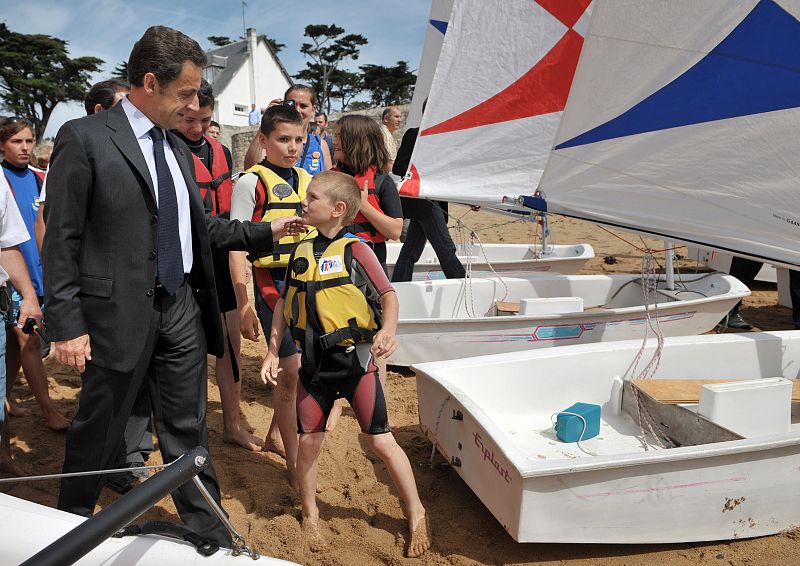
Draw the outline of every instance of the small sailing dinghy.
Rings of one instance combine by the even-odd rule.
[[[655,376],[647,381],[669,386],[676,379],[685,391],[687,381],[696,381],[696,392],[708,381],[737,380],[740,389],[717,403],[728,403],[721,414],[700,412],[699,399],[683,398],[684,404],[668,403],[640,394],[659,432],[674,442],[648,437],[643,445],[636,396],[629,380],[641,339],[480,357],[416,365],[420,424],[442,455],[517,542],[600,543],[666,543],[720,540],[768,535],[800,525],[800,404],[792,401],[792,386],[774,398],[769,393],[775,378],[796,379],[800,371],[800,331],[667,338]],[[577,402],[599,406],[599,435],[579,443],[559,441],[552,420]],[[772,428],[748,433],[746,416],[768,422]],[[644,352],[651,357],[655,343]]]
[[[196,475],[210,464],[208,450],[198,446],[174,461],[164,469],[107,506],[90,518],[83,517],[47,507],[5,494],[0,494],[0,538],[2,563],[26,566],[60,566],[64,564],[78,564],[84,566],[114,565],[119,566],[160,566],[176,564],[192,564],[216,566],[246,564],[288,566],[294,563],[262,556],[249,547],[205,488]],[[192,481],[209,503],[211,509],[231,535],[233,548],[219,548],[182,525],[159,521],[136,524],[136,520],[159,500],[187,481]],[[27,480],[50,480],[53,476],[39,476],[31,478],[3,478],[3,483]]]
[[[457,244],[457,255],[462,264],[469,265],[471,274],[477,277],[489,277],[495,274],[510,277],[522,277],[537,273],[560,274],[567,275],[576,274],[582,269],[586,262],[594,257],[593,247],[588,244],[542,246],[523,244],[484,244],[480,246],[462,246]],[[421,281],[441,279],[445,278],[434,250],[428,242],[414,268],[413,281]],[[387,266],[391,275],[402,245],[398,243],[387,243]]]
[[[591,344],[416,365],[421,424],[458,473],[517,541],[596,543],[666,543],[758,537],[800,526],[800,397],[796,381],[800,373],[800,331],[686,337]],[[796,269],[800,263],[800,194],[797,190],[800,119],[800,2],[763,0],[723,3],[598,0],[553,153],[540,184],[549,210],[666,239],[743,254],[754,259]]]
[[[523,207],[509,198],[537,186],[550,150],[582,48],[591,7],[589,1],[555,2],[455,0],[419,136],[412,158],[412,177],[403,183],[400,191],[422,197],[481,204],[496,210]],[[533,348],[639,337],[648,311],[638,276],[552,276],[531,266],[529,271],[510,267],[498,280],[482,269],[470,280],[439,280],[394,284],[400,300],[399,346],[389,363],[400,365]],[[718,276],[682,278],[682,284],[670,291],[661,282],[658,294],[659,318],[667,335],[698,334],[711,330],[748,291],[734,279]]]
[[[736,303],[749,294],[749,290],[738,280],[728,275],[714,273],[682,276],[676,290],[666,290],[663,276],[651,298],[652,305],[644,306],[642,277],[638,275],[581,275],[563,276],[545,275],[523,278],[481,278],[442,280],[394,284],[400,305],[400,315],[397,331],[398,347],[388,360],[390,364],[404,366],[431,361],[448,360],[488,354],[640,337],[647,326],[647,314],[658,320],[662,332],[669,336],[703,333],[712,330]]]

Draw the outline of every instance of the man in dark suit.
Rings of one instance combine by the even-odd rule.
[[[149,28],[134,46],[128,63],[131,93],[111,110],[65,123],[57,136],[48,181],[47,229],[43,247],[48,329],[59,360],[83,373],[79,407],[67,436],[64,472],[102,469],[111,465],[119,451],[125,425],[140,388],[148,386],[162,458],[168,463],[196,445],[207,446],[207,352],[221,356],[223,347],[211,252],[212,248],[246,250],[259,253],[272,250],[272,240],[300,230],[300,218],[268,225],[225,221],[206,213],[193,179],[192,157],[187,147],[167,130],[177,126],[180,112],[199,109],[197,96],[206,55],[195,41],[175,30],[159,26]],[[231,540],[191,481],[172,493],[179,514],[191,529],[215,544],[229,546]],[[89,517],[104,483],[98,476],[63,479],[58,508]],[[201,474],[202,483],[219,503],[219,488],[212,466]]]

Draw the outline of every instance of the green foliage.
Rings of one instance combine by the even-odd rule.
[[[279,43],[275,40],[265,35],[260,36],[265,40],[267,44],[274,54],[276,54],[283,50],[286,46],[285,44]]]
[[[81,101],[90,85],[91,74],[99,70],[104,61],[95,57],[82,57],[71,59],[68,55],[67,42],[47,35],[38,34],[28,35],[10,31],[5,23],[0,23],[0,97],[8,109],[16,114],[29,118],[36,128],[37,141],[41,141],[47,124],[54,108],[60,101]]]
[[[306,26],[304,35],[314,43],[304,43],[300,50],[305,56],[311,59],[304,70],[297,74],[296,78],[308,81],[317,92],[320,104],[320,108],[329,113],[331,107],[330,100],[332,85],[331,78],[333,74],[346,59],[358,60],[360,47],[369,43],[364,36],[357,34],[345,34],[345,29],[335,25],[316,24]]]
[[[233,43],[230,37],[224,36],[211,35],[207,37],[207,40],[217,47],[221,47]]]
[[[335,99],[339,101],[341,111],[346,111],[350,105],[352,100],[364,90],[362,78],[360,74],[338,69],[331,75],[330,82],[331,87],[330,92],[330,99]]]
[[[386,106],[410,103],[417,76],[409,70],[407,62],[399,60],[393,68],[380,65],[364,65],[360,67],[362,72],[363,90],[371,92],[371,101],[374,106]]]
[[[123,61],[117,65],[111,74],[112,78],[120,79],[126,81],[128,80],[128,65],[127,61]]]
[[[363,110],[367,110],[372,108],[372,103],[365,101],[356,101],[351,103],[349,109],[350,111]]]

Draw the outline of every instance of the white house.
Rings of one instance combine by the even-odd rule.
[[[258,37],[254,28],[247,28],[246,39],[207,51],[208,62],[203,71],[203,75],[212,85],[215,98],[215,107],[213,119],[224,126],[247,126],[251,104],[256,104],[257,108],[265,108],[270,100],[282,97],[292,81],[279,59],[269,46],[263,36]]]

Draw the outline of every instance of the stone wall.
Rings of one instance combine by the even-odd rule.
[[[224,126],[221,133],[220,142],[231,149],[233,160],[233,172],[242,171],[244,158],[250,144],[258,132],[258,126],[248,126],[242,127]],[[334,114],[329,117],[329,123],[328,132],[332,132],[334,124],[342,117],[349,114],[364,115],[373,118],[380,125],[384,106],[370,109]],[[409,113],[410,105],[399,105],[403,118],[403,122],[400,128],[393,134],[398,147],[405,129],[405,121]]]

